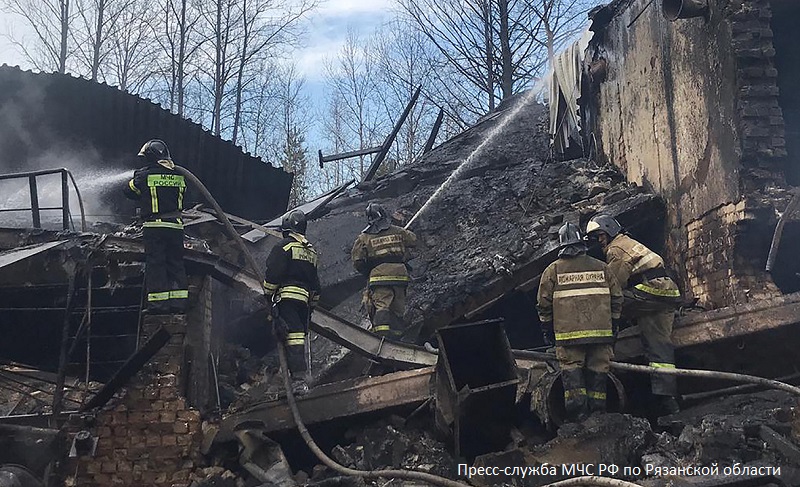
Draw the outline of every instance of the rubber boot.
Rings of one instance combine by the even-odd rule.
[[[607,407],[606,399],[607,397],[607,378],[605,373],[598,373],[587,370],[585,376],[586,376],[587,390],[587,400],[589,413],[602,412],[607,412]]]
[[[582,421],[588,414],[586,390],[582,368],[573,370],[562,370],[561,375],[562,383],[564,387],[565,405],[566,420],[570,422]]]

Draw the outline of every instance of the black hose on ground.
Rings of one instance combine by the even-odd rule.
[[[456,481],[428,473],[410,470],[391,469],[366,471],[353,469],[343,466],[332,459],[320,449],[307,430],[297,407],[296,400],[292,391],[285,348],[283,343],[279,341],[277,347],[287,401],[299,433],[313,453],[328,467],[345,475],[366,478],[396,478],[421,481],[445,487],[473,487],[469,484]],[[176,165],[175,169],[192,183],[212,206],[223,223],[230,237],[236,241],[244,255],[248,264],[255,276],[259,276],[260,272],[255,260],[239,235],[235,230],[227,217],[211,194],[199,179],[185,168]]]

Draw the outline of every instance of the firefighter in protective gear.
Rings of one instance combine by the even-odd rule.
[[[674,368],[674,349],[671,338],[675,309],[680,306],[681,295],[678,287],[666,271],[663,258],[623,232],[620,224],[611,216],[599,214],[591,218],[587,225],[586,232],[588,238],[599,242],[603,249],[607,263],[623,290],[624,297],[623,315],[638,325],[646,357],[651,367]],[[662,413],[671,414],[678,412],[679,408],[676,400],[677,388],[675,377],[666,375],[652,375],[651,380],[651,391],[657,398]]]
[[[358,272],[368,276],[369,280],[364,299],[373,332],[378,335],[395,338],[399,337],[405,328],[404,318],[406,302],[406,289],[410,280],[407,265],[410,255],[410,249],[416,246],[416,237],[413,232],[391,224],[388,212],[381,204],[371,203],[367,206],[366,213],[369,224],[358,237],[353,246],[351,254],[353,265]]]
[[[277,339],[282,340],[286,346],[288,366],[296,391],[300,392],[307,388],[305,381],[309,365],[307,359],[307,339],[310,316],[319,299],[320,285],[317,269],[318,263],[318,255],[311,243],[305,238],[307,223],[305,214],[300,210],[293,210],[282,218],[281,229],[284,238],[272,249],[267,259],[263,286],[267,295],[273,301],[272,325]]]
[[[125,196],[139,201],[143,221],[143,236],[145,247],[147,306],[148,311],[154,313],[184,312],[188,298],[188,285],[183,261],[184,241],[183,223],[181,217],[186,186],[184,177],[177,173],[166,144],[161,140],[153,139],[143,145],[137,156],[148,164],[135,171],[133,177],[125,188]]]
[[[623,300],[622,292],[613,274],[605,263],[585,254],[587,250],[577,225],[566,223],[559,230],[560,253],[558,259],[547,267],[542,275],[539,288],[537,309],[545,341],[550,345],[555,345],[564,389],[565,405],[568,420],[577,420],[594,411],[606,411],[606,381],[613,353],[613,322],[619,319]]]

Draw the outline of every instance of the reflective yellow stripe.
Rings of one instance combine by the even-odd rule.
[[[645,265],[650,263],[653,260],[660,257],[656,253],[650,252],[647,256],[639,260],[636,264],[632,269],[631,274],[635,274],[642,269]]]
[[[287,332],[287,337],[292,339],[303,338],[305,337],[305,333],[303,332],[289,332],[288,334]]]
[[[267,292],[273,293],[279,288],[278,284],[268,283],[267,281],[263,281],[262,285]]]
[[[656,368],[676,368],[674,364],[668,363],[661,363],[651,362],[650,361],[649,366]]]
[[[553,299],[560,298],[579,296],[600,295],[610,295],[610,290],[606,287],[595,287],[591,288],[562,290],[555,291],[553,294]]]
[[[410,280],[408,276],[373,276],[375,277],[370,277],[369,282],[375,282],[396,281],[408,281]]]
[[[144,227],[153,228],[164,228],[183,229],[184,227],[182,223],[164,222],[159,219],[158,220],[145,222],[143,225]]]
[[[158,203],[157,190],[155,186],[150,186],[151,204],[152,212],[154,213],[158,213]]]
[[[403,255],[404,253],[403,249],[399,247],[388,247],[390,248],[385,248],[379,249],[374,251],[374,256],[380,256],[388,254],[392,254]]]
[[[183,208],[183,200],[185,189],[185,187],[181,187],[179,190],[178,200],[178,204],[177,208],[180,212]]]
[[[391,331],[391,327],[388,325],[378,325],[372,327],[372,331],[375,332],[387,331]]]
[[[643,292],[657,296],[664,297],[673,297],[677,298],[680,297],[680,291],[676,289],[659,289],[648,286],[644,284],[638,284],[633,287]]]
[[[160,301],[164,301],[170,299],[170,294],[167,290],[167,292],[149,293],[148,292],[147,299],[150,302]]]
[[[578,396],[584,396],[588,393],[587,392],[585,388],[576,388],[578,389],[565,390],[564,395],[566,399],[567,399]]]
[[[309,299],[309,293],[305,289],[295,286],[286,286],[282,287],[277,291],[281,299],[291,299],[301,301],[307,303]]]
[[[303,338],[299,339],[287,339],[285,343],[289,346],[302,346],[305,344],[305,340],[306,339]]]
[[[135,180],[131,179],[128,184],[129,184],[130,189],[138,195],[141,195],[141,191],[135,186],[134,181]]]
[[[303,248],[305,247],[301,242],[293,241],[295,242],[290,242],[284,245],[283,248],[284,251],[287,251],[293,248],[300,247],[298,248]]]
[[[188,298],[188,290],[172,290],[174,291],[169,291],[169,295],[170,299],[181,299]]]
[[[593,399],[604,400],[607,398],[607,394],[604,392],[588,391],[587,394],[588,397]]]
[[[560,333],[555,333],[556,340],[567,340],[583,338],[604,337],[612,337],[613,335],[612,330],[584,330],[580,331]]]

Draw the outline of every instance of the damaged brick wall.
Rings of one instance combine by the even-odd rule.
[[[146,316],[143,323],[142,340],[146,339],[162,326],[172,335],[169,341],[131,382],[119,400],[111,403],[97,414],[96,421],[90,431],[98,438],[95,456],[75,459],[67,471],[76,473],[67,479],[66,485],[86,487],[99,487],[108,485],[158,487],[189,486],[192,469],[200,464],[200,412],[189,405],[183,396],[186,385],[186,346],[187,318],[181,315],[171,316]]]
[[[710,0],[710,16],[669,22],[662,14],[659,0],[648,10],[646,0],[616,1],[606,8],[611,18],[604,23],[596,19],[592,28],[596,33],[587,52],[589,61],[605,58],[609,64],[607,79],[596,87],[589,104],[594,133],[600,142],[601,157],[621,168],[631,180],[653,189],[668,200],[666,259],[681,275],[687,295],[697,297],[703,305],[712,309],[779,293],[769,275],[763,270],[775,221],[775,209],[783,210],[786,200],[783,165],[786,154],[782,113],[778,101],[777,72],[772,61],[775,56],[770,25],[770,4],[768,0]]]

